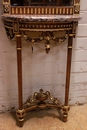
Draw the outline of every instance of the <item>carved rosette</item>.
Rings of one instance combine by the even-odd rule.
[[[3,10],[4,14],[9,14],[10,12],[10,0],[3,0]]]
[[[79,14],[80,12],[80,0],[74,0],[74,14]]]

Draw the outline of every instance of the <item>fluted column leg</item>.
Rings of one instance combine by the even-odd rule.
[[[73,37],[74,36],[70,36],[68,37],[68,41],[67,54],[67,64],[66,75],[66,79],[65,92],[65,104],[63,110],[63,119],[65,123],[67,120],[69,108],[68,104],[69,98],[69,92],[70,78],[71,64],[72,51]]]
[[[19,108],[16,113],[18,118],[19,124],[21,126],[23,126],[24,116],[23,102],[22,99],[22,53],[21,55],[22,51],[21,39],[21,35],[16,35],[16,39],[17,49],[17,63],[18,77],[18,98],[19,104]]]

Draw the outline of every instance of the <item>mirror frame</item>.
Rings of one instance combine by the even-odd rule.
[[[4,14],[19,15],[79,15],[80,13],[80,0],[73,0],[73,6],[11,6],[10,0],[3,0],[3,12]]]
[[[41,7],[46,6],[72,6],[73,4],[73,0],[10,0],[11,7],[12,6],[43,6]]]

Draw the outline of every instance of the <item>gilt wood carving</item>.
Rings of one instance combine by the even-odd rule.
[[[9,39],[12,39],[16,37],[17,51],[17,58],[18,78],[18,89],[19,103],[19,107],[16,113],[19,123],[20,126],[23,126],[24,118],[27,113],[28,112],[35,109],[43,109],[51,107],[52,108],[58,108],[62,110],[63,120],[65,123],[67,120],[68,114],[69,108],[70,108],[68,103],[69,95],[70,74],[71,64],[72,49],[73,43],[73,37],[75,37],[76,33],[76,28],[78,24],[78,20],[80,19],[79,13],[80,15],[80,0],[41,0],[43,1],[37,0],[23,0],[10,0],[3,0],[3,14],[2,16],[7,35]],[[66,74],[65,95],[65,102],[63,106],[58,99],[54,97],[52,97],[49,91],[44,92],[41,88],[39,92],[35,92],[33,96],[28,98],[26,102],[27,103],[23,103],[22,84],[22,46],[21,42],[23,37],[27,42],[31,43],[31,49],[33,53],[33,48],[34,44],[38,44],[42,41],[44,41],[44,49],[46,53],[50,53],[51,46],[50,41],[54,43],[59,44],[63,42],[67,39],[68,43],[67,44],[67,61]],[[30,35],[33,34],[33,37]],[[37,34],[38,31],[38,36]]]

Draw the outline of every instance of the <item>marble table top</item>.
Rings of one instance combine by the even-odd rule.
[[[17,19],[19,21],[33,21],[38,22],[36,21],[40,22],[44,21],[43,22],[49,21],[53,21],[51,22],[56,21],[62,21],[60,22],[68,21],[77,21],[81,19],[81,16],[79,15],[17,15],[7,14],[3,14],[2,17],[4,19],[9,19],[13,20]]]

